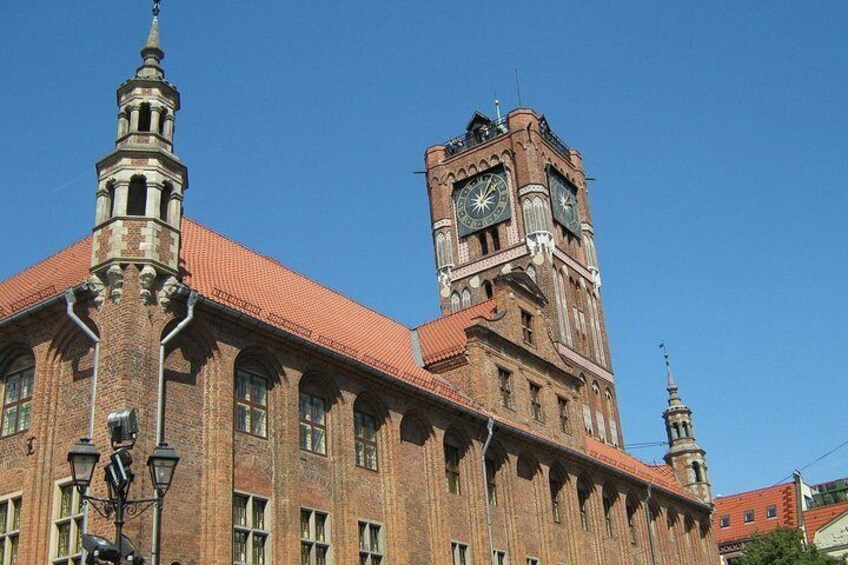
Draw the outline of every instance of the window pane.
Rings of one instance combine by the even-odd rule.
[[[234,532],[233,555],[233,560],[237,562],[246,563],[247,561],[247,540],[248,534],[245,532],[238,532]]]
[[[320,546],[316,547],[316,565],[327,565],[327,560],[328,548]]]
[[[325,404],[323,399],[316,397],[312,397],[312,413],[314,422],[320,425],[325,425]]]
[[[238,431],[243,431],[247,432],[250,431],[250,419],[249,414],[250,412],[249,407],[243,404],[237,404],[236,414],[237,428]]]
[[[316,513],[315,518],[315,540],[323,542],[326,541],[325,537],[325,530],[326,514]]]
[[[233,497],[233,519],[234,525],[247,527],[247,497],[239,496],[238,495]]]
[[[18,543],[18,536],[10,538],[9,561],[10,565],[17,565]]]
[[[21,499],[17,499],[12,501],[12,531],[20,530],[21,506]]]
[[[8,504],[8,503],[4,502],[0,504],[0,535],[5,534],[7,531]]]
[[[18,407],[14,406],[5,410],[3,418],[3,427],[2,434],[3,436],[10,435],[16,432],[17,419]]]
[[[237,375],[237,384],[236,388],[237,398],[245,400],[250,400],[249,389],[249,377],[247,374],[239,372]]]
[[[252,515],[253,519],[252,528],[254,529],[265,530],[265,512],[266,502],[254,499],[253,504],[253,510]]]
[[[377,449],[375,445],[367,444],[369,445],[365,445],[365,459],[366,467],[373,470],[377,470]]]
[[[69,555],[70,533],[70,523],[66,522],[58,526],[58,540],[56,557],[63,557]]]
[[[301,548],[301,565],[310,565],[310,552],[311,544],[306,543],[302,543]]]
[[[311,539],[309,522],[310,520],[310,511],[301,511],[301,538],[306,539]]]
[[[59,517],[61,518],[71,516],[72,510],[73,487],[68,486],[64,486],[60,488],[61,497],[60,512]]]
[[[265,565],[265,552],[266,536],[254,535],[253,542],[253,565]]]
[[[253,408],[252,411],[252,433],[257,436],[266,437],[266,410]]]
[[[254,376],[252,380],[252,387],[251,392],[252,396],[251,400],[256,404],[264,406],[266,403],[266,397],[267,387],[266,380],[263,378]]]
[[[300,392],[299,399],[299,416],[301,420],[311,420],[310,407],[311,404],[309,395]]]
[[[312,451],[312,432],[311,426],[301,421],[300,426],[300,448],[305,450]]]
[[[371,525],[370,528],[371,532],[370,541],[370,551],[380,553],[380,526],[375,525]]]
[[[325,437],[325,430],[320,428],[313,428],[314,436],[313,440],[314,448],[314,452],[321,454],[326,454]]]
[[[19,400],[20,388],[20,375],[16,375],[8,378],[6,385],[6,403],[15,402]]]
[[[22,399],[26,399],[32,396],[33,372],[32,370],[27,370],[21,375],[20,398]]]
[[[356,465],[364,467],[366,465],[365,460],[365,445],[360,441],[355,441],[355,459]]]
[[[359,525],[359,534],[360,550],[365,551],[368,549],[367,534],[368,536],[367,524],[360,522]]]

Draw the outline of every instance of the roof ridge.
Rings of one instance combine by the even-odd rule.
[[[444,315],[423,323],[412,329],[419,329],[429,325],[449,319],[463,313],[467,313],[469,309],[481,307],[486,304],[491,302],[496,303],[496,298],[491,298],[482,302],[468,306],[457,311]]]
[[[183,222],[189,222],[214,234],[222,238],[252,254],[257,256],[286,270],[312,283],[317,285],[330,292],[361,307],[409,331],[416,328],[410,327],[403,323],[345,294],[290,267],[274,257],[260,252],[210,227],[205,224],[184,215]]]
[[[752,494],[782,487],[793,485],[793,481],[788,481],[761,488],[737,493],[728,495],[720,495],[714,498],[719,499],[726,499],[733,498],[745,495]]]
[[[3,279],[0,279],[0,284],[19,276],[47,262],[59,255],[93,238],[90,234],[73,242],[50,254],[46,257],[31,264]]]

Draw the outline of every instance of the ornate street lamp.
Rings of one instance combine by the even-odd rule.
[[[99,460],[100,454],[89,438],[81,438],[74,446],[74,447],[68,454],[68,461],[70,466],[73,483],[82,494],[87,490],[91,482],[92,475]]]
[[[74,484],[85,503],[90,505],[102,516],[113,521],[115,528],[114,542],[110,542],[104,538],[87,533],[82,535],[84,547],[92,559],[120,564],[124,558],[131,562],[143,562],[133,546],[122,533],[125,520],[141,514],[146,508],[155,505],[161,508],[165,495],[172,483],[176,467],[180,459],[175,450],[165,443],[160,443],[149,457],[147,463],[152,481],[158,495],[154,498],[142,499],[130,499],[130,493],[135,477],[132,467],[133,461],[130,451],[135,445],[138,432],[136,412],[132,409],[113,412],[106,418],[112,450],[104,470],[108,495],[104,499],[86,494],[101,455],[89,438],[82,438],[67,455]]]
[[[176,467],[180,459],[175,450],[166,443],[160,443],[154,450],[148,459],[147,464],[151,474],[152,482],[159,496],[163,497],[171,485]]]

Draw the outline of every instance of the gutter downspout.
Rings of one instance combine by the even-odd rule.
[[[158,390],[156,424],[156,445],[164,445],[164,400],[165,388],[164,367],[166,346],[193,320],[195,306],[198,301],[199,295],[196,291],[191,291],[187,300],[187,315],[160,343],[158,373]],[[154,506],[152,533],[151,565],[159,565],[160,561],[161,526],[161,505],[159,493],[155,491],[154,497],[157,501]]]
[[[491,503],[488,490],[488,473],[486,461],[486,454],[493,436],[494,420],[490,415],[487,422],[487,438],[483,446],[481,457],[483,474],[486,506],[486,512],[489,546],[489,560],[491,564],[494,554],[494,545],[492,525],[492,518]]]
[[[100,346],[100,339],[89,326],[82,321],[74,312],[74,308],[76,301],[75,288],[70,288],[65,293],[64,297],[67,304],[66,312],[68,316],[87,336],[94,344],[94,358],[92,376],[88,433],[88,438],[93,440],[94,432],[95,408],[96,403]],[[82,532],[87,533],[89,511],[89,505],[85,504],[83,511],[83,519]]]
[[[645,505],[647,524],[648,538],[652,565],[657,565],[654,543],[652,528],[652,514],[650,506],[650,503],[652,491],[652,487],[651,483],[648,483],[647,488],[647,496],[645,500]]]

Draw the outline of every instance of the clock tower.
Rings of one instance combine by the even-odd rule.
[[[521,270],[533,280],[548,300],[543,311],[559,355],[584,381],[584,423],[587,432],[616,447],[622,443],[600,293],[601,281],[594,241],[594,231],[581,153],[567,146],[551,128],[544,116],[520,107],[502,118],[492,119],[476,111],[462,134],[427,150],[425,160],[441,307],[444,315],[492,298],[496,276]]]

